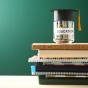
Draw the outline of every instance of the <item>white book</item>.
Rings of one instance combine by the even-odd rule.
[[[53,59],[58,58],[65,58],[63,57],[68,58],[80,58],[78,57],[83,58],[85,58],[86,57],[87,59],[88,55],[88,50],[38,50],[38,56],[42,58],[55,58]]]

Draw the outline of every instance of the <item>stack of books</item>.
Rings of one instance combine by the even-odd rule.
[[[31,71],[32,75],[45,75],[46,79],[51,79],[66,78],[75,78],[73,79],[80,78],[88,78],[88,43],[80,43],[64,44],[66,43],[62,44],[48,43],[33,43],[32,46],[32,50],[38,50],[38,54],[28,59],[28,62],[36,62],[36,65],[32,66],[31,67]]]

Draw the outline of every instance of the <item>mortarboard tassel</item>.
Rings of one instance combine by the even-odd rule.
[[[80,10],[78,13],[78,30],[81,31],[82,30],[80,20]]]

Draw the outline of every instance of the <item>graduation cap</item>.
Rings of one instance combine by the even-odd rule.
[[[64,21],[62,20],[67,21],[74,21],[74,12],[78,12],[78,29],[79,31],[82,30],[80,20],[80,10],[76,9],[54,9],[50,11],[53,12],[54,12],[54,21]]]

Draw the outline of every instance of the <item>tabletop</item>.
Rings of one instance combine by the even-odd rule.
[[[38,82],[38,77],[36,76],[0,76],[0,88],[48,88],[46,87],[51,88],[88,88],[88,85],[40,85]]]

